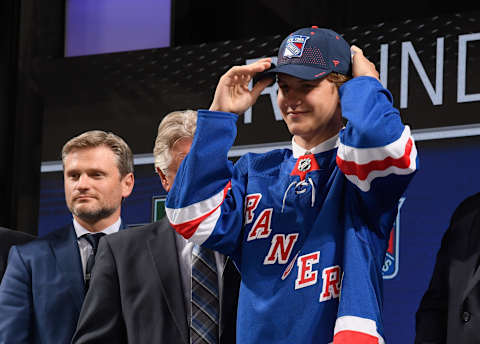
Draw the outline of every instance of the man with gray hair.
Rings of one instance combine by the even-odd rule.
[[[163,218],[159,221],[142,227],[126,230],[102,239],[98,251],[91,287],[86,296],[72,343],[78,344],[89,343],[184,343],[221,343],[228,344],[235,343],[236,313],[238,292],[240,277],[232,261],[215,252],[210,251],[213,260],[210,265],[216,273],[209,274],[214,280],[207,283],[218,298],[217,308],[212,303],[209,308],[211,312],[208,316],[191,304],[192,296],[195,302],[203,303],[196,296],[197,286],[195,278],[202,276],[195,266],[196,259],[192,257],[193,245],[172,230],[167,219]],[[155,169],[166,192],[170,191],[180,165],[190,149],[196,127],[197,112],[191,110],[170,112],[161,121],[153,150]],[[213,325],[204,317],[216,318],[217,323]]]
[[[155,169],[161,180],[163,188],[168,192],[173,184],[176,174],[178,168],[188,152],[192,143],[196,126],[197,112],[192,110],[187,110],[183,111],[176,111],[169,114],[162,120],[159,126],[153,152]]]
[[[65,144],[62,151],[65,197],[67,205],[73,216],[72,223],[24,245],[13,246],[10,252],[7,269],[0,287],[0,343],[69,343],[74,333],[85,293],[88,288],[99,238],[104,235],[116,232],[122,227],[120,215],[122,200],[130,195],[134,186],[133,165],[133,155],[127,144],[119,136],[95,129],[73,138]]]

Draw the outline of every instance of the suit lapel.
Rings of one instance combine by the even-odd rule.
[[[226,298],[226,293],[225,289],[226,279],[228,283],[228,279],[230,274],[229,270],[230,266],[231,263],[232,265],[231,259],[227,256],[225,256],[222,273],[221,278],[223,289],[222,296],[220,300],[219,299],[220,305],[220,311],[221,309],[219,320],[219,333],[220,337],[221,337],[224,330],[225,324],[223,313],[224,308],[229,306],[228,303],[228,298]],[[228,294],[228,289],[227,292]]]
[[[227,343],[235,338],[236,316],[237,312],[236,312],[239,288],[240,284],[240,275],[233,261],[230,257],[226,256],[225,258],[224,267],[222,274],[223,292],[220,302],[221,314],[219,321],[220,341],[222,343]]]
[[[471,257],[470,262],[465,262],[463,263],[467,266],[471,266],[473,268],[469,271],[474,271],[472,277],[468,280],[466,290],[465,288],[464,299],[465,299],[476,285],[477,285],[480,280],[480,269],[477,267],[480,256],[478,253]],[[463,272],[467,272],[468,274],[468,270],[464,269]]]
[[[162,219],[159,223],[157,229],[148,242],[148,248],[153,260],[160,281],[161,291],[167,302],[170,313],[179,331],[182,335],[185,344],[189,343],[189,335],[186,316],[187,313],[185,307],[182,284],[179,269],[178,253],[177,253],[174,230],[170,226],[166,219]]]
[[[56,262],[57,266],[61,273],[61,276],[70,287],[69,289],[72,295],[73,302],[80,312],[84,297],[84,283],[81,260],[77,240],[73,226],[69,225],[63,230],[57,231],[57,235],[50,243]]]
[[[57,266],[61,273],[62,277],[68,285],[73,298],[73,302],[80,312],[85,294],[85,284],[83,276],[83,271],[76,233],[72,225],[68,225],[62,230],[57,231],[55,236],[50,243],[56,262]],[[120,227],[120,231],[127,228],[122,220]]]
[[[467,251],[469,254],[467,255],[468,259],[464,259],[463,264],[466,267],[462,270],[467,276],[470,271],[472,272],[471,278],[467,282],[465,291],[464,295],[464,299],[466,298],[475,286],[479,283],[480,279],[480,270],[479,266],[480,260],[480,216],[478,212],[472,222],[468,236],[464,239],[468,241],[467,242],[468,247]]]

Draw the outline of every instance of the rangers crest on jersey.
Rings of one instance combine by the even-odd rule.
[[[306,43],[309,38],[308,36],[296,35],[291,35],[287,40],[287,41],[283,55],[284,57],[289,58],[297,57],[301,57]]]
[[[395,278],[398,273],[399,267],[399,246],[400,224],[400,211],[405,200],[405,197],[401,197],[398,203],[398,211],[390,236],[387,250],[384,262],[382,269],[383,279],[391,279]]]

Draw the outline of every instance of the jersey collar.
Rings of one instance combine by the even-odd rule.
[[[295,142],[294,137],[292,137],[292,149],[294,158],[298,159],[301,156],[305,155],[305,153],[309,152],[313,154],[316,154],[331,150],[339,146],[339,134],[336,134],[336,135],[330,138],[309,150],[307,150],[299,145]]]

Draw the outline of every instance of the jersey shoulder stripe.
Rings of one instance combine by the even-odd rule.
[[[202,201],[195,203],[183,208],[166,208],[166,214],[173,228],[184,237],[193,241],[199,244],[203,243],[210,235],[213,230],[214,229],[221,212],[220,207],[225,199],[227,193],[231,186],[231,182],[228,182],[224,189],[215,195]]]
[[[351,182],[356,185],[363,191],[369,191],[371,183],[375,178],[386,176],[390,174],[406,175],[414,172],[416,168],[417,151],[408,126],[405,126],[401,136],[395,141],[382,147],[366,148],[356,148],[340,143],[337,153],[337,164],[340,169]]]

